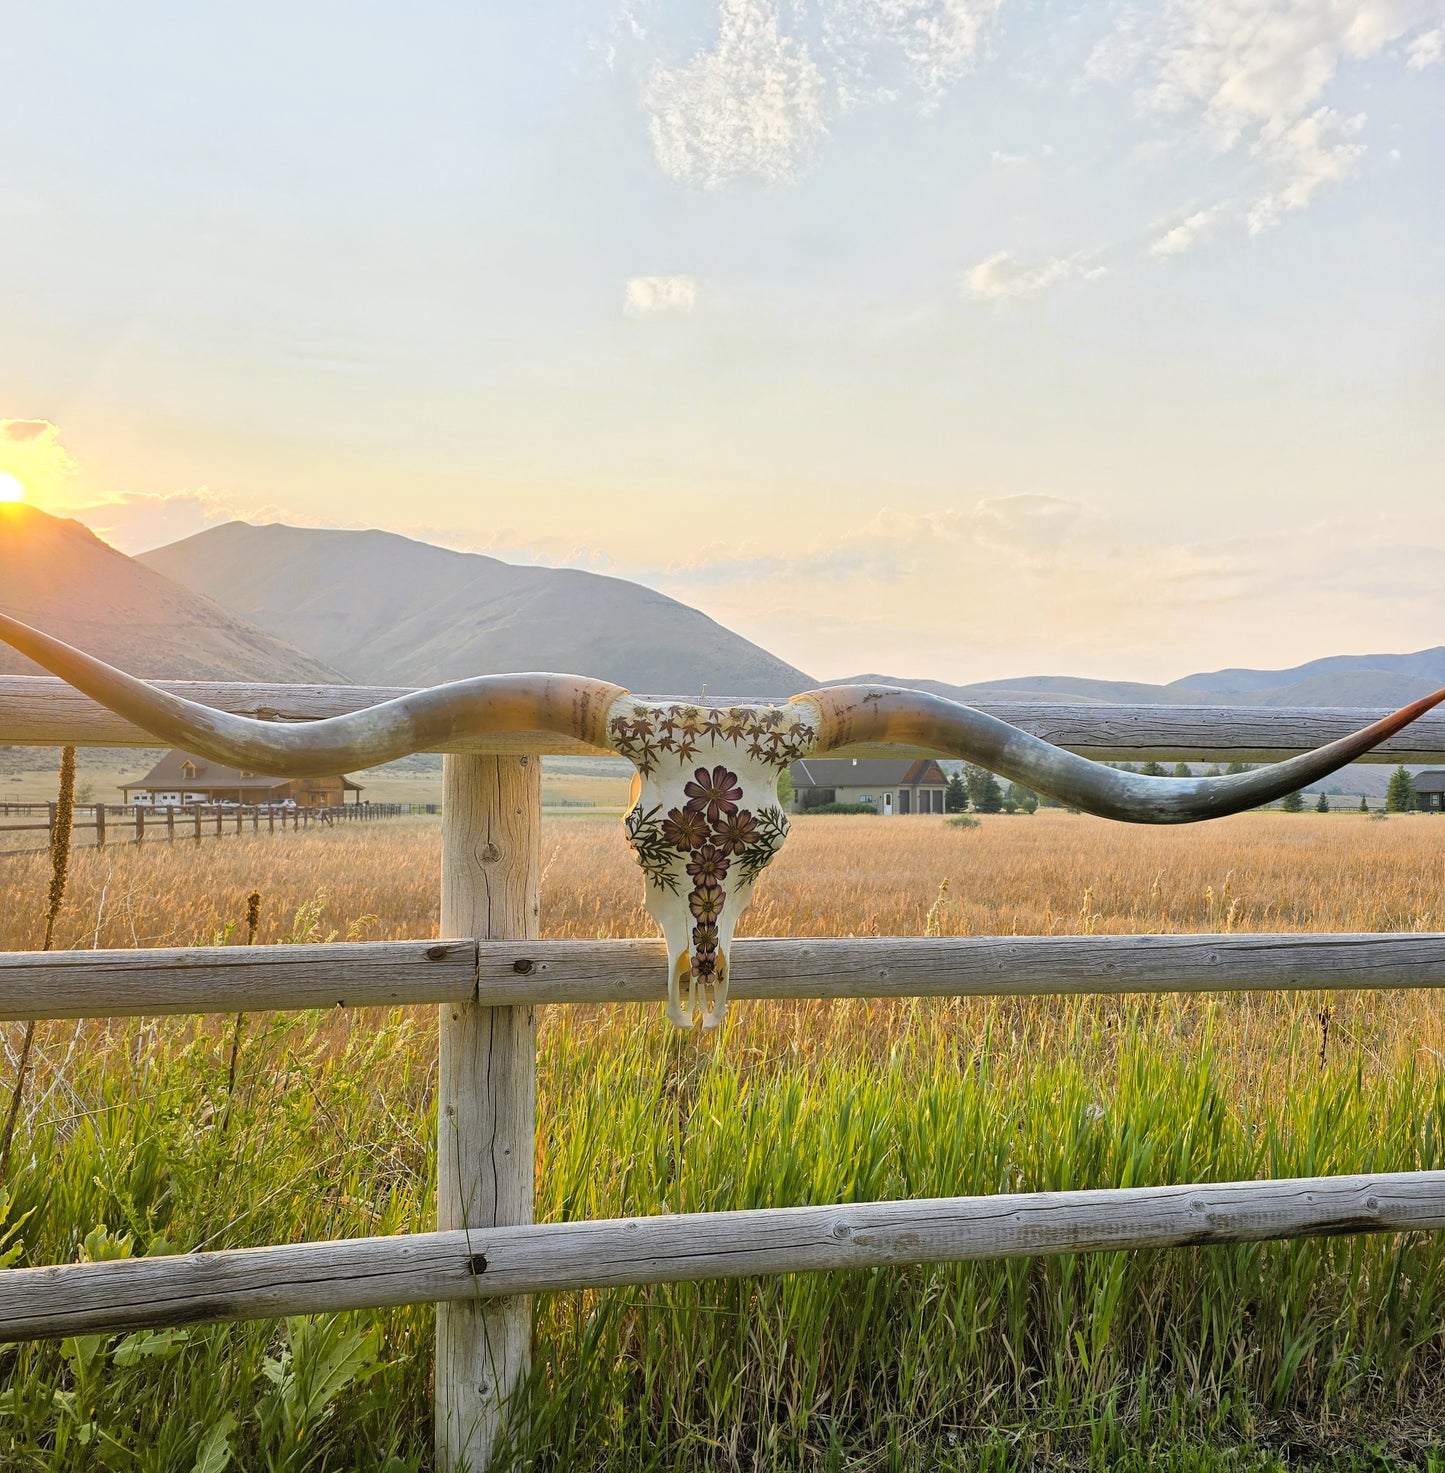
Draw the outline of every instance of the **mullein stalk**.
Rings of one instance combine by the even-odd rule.
[[[236,1081],[240,1043],[245,1017],[244,1013],[239,1012],[235,1015],[229,1062],[226,1108],[221,1124],[222,1134],[228,1129]],[[248,896],[246,913],[247,935],[246,945],[251,946],[255,944],[260,922],[261,896],[259,892],[253,892]]]
[[[57,919],[63,903],[67,883],[73,826],[76,777],[76,748],[68,745],[62,753],[58,799],[51,841],[52,874],[48,892],[45,930],[42,951],[52,950]],[[36,1032],[36,1020],[30,1019],[26,1025],[9,1106],[0,1139],[0,1186],[6,1181],[14,1136],[16,1130]]]

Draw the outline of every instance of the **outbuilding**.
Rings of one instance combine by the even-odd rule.
[[[359,803],[362,786],[344,775],[298,778],[268,776],[226,766],[180,750],[170,750],[142,780],[122,785],[125,803],[164,807],[222,803],[246,805],[268,805],[290,803],[300,807],[341,807],[347,802],[346,793],[355,793]]]
[[[947,777],[938,763],[931,759],[808,758],[794,762],[790,768],[794,791],[792,811],[798,814],[831,803],[872,804],[880,815],[943,813]]]
[[[1433,769],[1417,773],[1413,780],[1419,808],[1425,811],[1445,812],[1445,769]]]

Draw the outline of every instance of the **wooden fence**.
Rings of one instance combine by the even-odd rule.
[[[759,1274],[1445,1227],[1445,1171],[884,1202],[549,1224],[532,1222],[537,1004],[660,1002],[667,988],[663,946],[654,941],[539,941],[540,753],[564,746],[554,738],[520,736],[444,759],[442,920],[443,939],[378,944],[0,955],[0,1020],[429,1003],[439,1006],[438,1219],[435,1232],[0,1272],[0,1339],[12,1340],[424,1302],[437,1303],[436,1430],[439,1466],[486,1470],[530,1358],[530,1293]],[[731,996],[747,998],[1047,994],[1445,986],[1445,934],[1120,936],[738,941],[734,947]],[[1375,713],[1163,708],[989,708],[1091,757],[1267,760],[1361,727]],[[0,742],[149,744],[153,741],[54,681],[0,679]],[[327,716],[396,692],[208,686],[184,691],[227,709]],[[1422,719],[1375,760],[1445,761],[1445,717]]]
[[[104,848],[108,844],[187,840],[197,843],[234,834],[295,831],[396,817],[412,811],[413,805],[364,803],[333,806],[207,804],[169,805],[76,805],[72,829],[83,846]],[[46,834],[44,845],[0,849],[0,858],[46,852],[55,825],[56,803],[32,805],[8,804],[11,810],[28,809],[29,822],[0,822],[0,836],[15,834]]]

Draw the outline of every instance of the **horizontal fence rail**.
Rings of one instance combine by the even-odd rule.
[[[479,1002],[485,1006],[658,1002],[666,998],[665,946],[652,940],[495,942],[447,940],[111,951],[0,953],[0,1021]],[[845,939],[841,940],[752,939],[735,942],[729,995],[736,1000],[970,996],[979,997],[1445,987],[1445,933],[1243,934]]]
[[[1276,708],[1252,706],[1178,706],[1003,702],[980,702],[979,709],[1065,748],[1098,760],[1212,760],[1273,761],[1343,737],[1389,713],[1388,708]],[[0,745],[158,746],[157,739],[93,702],[60,680],[48,677],[0,676]],[[161,688],[222,710],[269,719],[310,720],[343,714],[406,694],[410,687],[297,686],[212,682],[154,682]],[[1422,764],[1445,762],[1445,713],[1430,712],[1359,761]],[[576,753],[616,756],[557,735],[524,733],[448,743],[446,750],[503,754]],[[830,755],[907,755],[907,748],[861,746],[839,749]]]
[[[354,1239],[0,1272],[0,1339],[18,1340],[545,1292],[797,1272],[1228,1243],[1445,1227],[1445,1171],[948,1198],[672,1215]]]
[[[471,999],[476,987],[477,943],[464,940],[107,951],[0,953],[0,1020],[135,1016],[444,1003]]]

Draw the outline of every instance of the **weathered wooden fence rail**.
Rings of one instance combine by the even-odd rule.
[[[533,1224],[535,1009],[541,1003],[653,1002],[665,996],[664,948],[652,941],[539,941],[540,752],[591,750],[550,736],[520,734],[448,752],[443,763],[442,932],[467,939],[328,946],[0,955],[0,1019],[436,1003],[440,1011],[438,1232],[382,1238],[225,1250],[149,1260],[13,1269],[0,1274],[0,1341],[420,1302],[437,1302],[436,1431],[439,1466],[487,1469],[530,1357],[529,1293],[784,1272],[1445,1227],[1445,1171],[786,1208],[573,1223]],[[1445,986],[1445,934],[1358,935],[1111,936],[738,941],[733,954],[733,998],[994,995]],[[992,705],[991,712],[1067,748],[1101,759],[1274,760],[1347,734],[1378,713],[1209,708]],[[155,745],[152,738],[53,680],[0,678],[0,744]],[[351,711],[399,693],[376,689],[182,684],[170,688],[230,711],[304,719]],[[1431,714],[1371,755],[1382,762],[1445,762],[1445,717]]]

